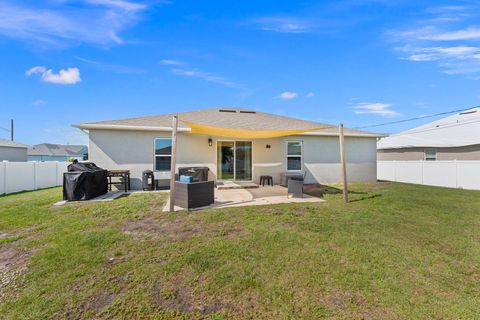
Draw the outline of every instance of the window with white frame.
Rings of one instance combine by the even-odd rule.
[[[155,156],[154,167],[155,171],[171,171],[172,143],[172,138],[155,138],[154,145],[154,158]]]
[[[287,141],[287,171],[301,171],[302,169],[302,142],[300,141]]]
[[[425,156],[425,160],[428,161],[433,161],[437,160],[437,149],[435,148],[427,148],[424,150]]]

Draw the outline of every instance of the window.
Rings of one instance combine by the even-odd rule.
[[[433,161],[437,160],[437,149],[435,148],[426,148],[424,152],[425,152],[425,160],[428,161]]]
[[[172,141],[170,138],[156,138],[154,144],[154,149],[155,147],[154,153],[155,161],[154,165],[155,171],[171,171]]]
[[[287,141],[287,171],[301,171],[302,169],[302,142],[300,141]]]

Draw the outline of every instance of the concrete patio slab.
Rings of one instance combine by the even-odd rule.
[[[218,190],[235,189],[242,189],[259,188],[259,185],[256,184],[252,182],[248,182],[230,181],[222,181],[217,183],[217,188]]]
[[[215,203],[209,206],[195,209],[193,210],[199,210],[211,208],[221,208],[247,206],[264,205],[291,203],[316,203],[326,201],[319,198],[310,196],[305,194],[303,198],[294,198],[288,197],[287,190],[285,187],[277,186],[260,187],[256,188],[248,189],[215,189]],[[164,213],[169,211],[169,202],[168,200],[163,209]],[[186,209],[175,206],[175,211],[181,211]]]
[[[126,192],[115,191],[113,192],[108,192],[105,194],[89,200],[81,201],[68,201],[64,200],[54,203],[54,206],[61,206],[68,203],[83,203],[96,202],[111,201],[125,194],[129,194],[130,193]]]

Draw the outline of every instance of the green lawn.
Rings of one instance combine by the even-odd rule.
[[[349,319],[480,319],[480,192],[390,183],[352,185],[351,203],[345,205],[338,194],[325,195],[326,203],[246,207],[173,214],[161,213],[166,194],[136,194],[110,202],[73,204],[55,208],[52,204],[61,199],[61,190],[57,188],[0,197],[0,318],[4,319],[108,319],[249,319],[313,319],[324,318]]]

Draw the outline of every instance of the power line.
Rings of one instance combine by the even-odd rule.
[[[5,128],[1,127],[0,127],[0,129],[5,131],[9,132],[12,130],[8,129]]]
[[[378,124],[356,127],[353,129],[361,129],[370,128],[389,125],[401,123],[428,118],[455,113],[463,112],[472,109],[471,106],[470,108],[454,110],[435,114],[422,116],[406,119]]]

